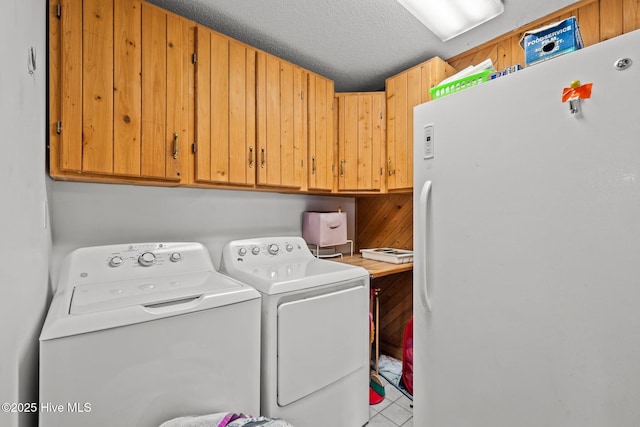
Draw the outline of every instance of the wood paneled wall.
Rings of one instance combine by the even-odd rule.
[[[380,290],[379,295],[380,318],[379,325],[380,354],[386,354],[402,361],[402,352],[404,333],[405,328],[412,315],[412,271],[408,271],[375,279],[371,282],[371,286]]]
[[[373,196],[364,196],[356,199],[356,243],[357,249],[384,247],[391,247],[401,249],[413,249],[413,195],[404,193]],[[389,355],[397,359],[402,360],[402,343],[404,330],[412,314],[412,271],[377,278],[372,280],[371,287],[380,289],[379,298],[380,308],[379,337],[381,354]]]
[[[369,248],[390,247],[398,249],[413,249],[413,194],[402,193],[360,197],[356,199],[356,250]]]
[[[448,59],[447,62],[459,71],[470,65],[476,65],[488,58],[492,60],[496,70],[501,70],[511,65],[519,64],[525,66],[524,53],[519,43],[524,32],[573,16],[577,18],[584,44],[587,46],[627,33],[640,28],[640,0],[583,0],[488,42],[480,46]]]

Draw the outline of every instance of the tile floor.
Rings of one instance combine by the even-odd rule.
[[[393,386],[389,384],[383,377],[382,380],[385,385],[385,397],[383,401],[376,405],[371,405],[369,410],[370,416],[368,427],[413,427],[413,412],[412,401]]]

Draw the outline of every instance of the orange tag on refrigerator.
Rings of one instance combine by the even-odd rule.
[[[586,99],[590,98],[591,94],[592,87],[592,83],[588,83],[577,87],[564,88],[562,95],[562,102],[566,102],[570,99],[578,99],[576,98]]]

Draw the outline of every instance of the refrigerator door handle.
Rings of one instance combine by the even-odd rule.
[[[419,240],[422,245],[422,255],[419,261],[421,270],[420,282],[418,285],[418,290],[421,302],[425,309],[429,312],[431,312],[431,303],[428,295],[427,276],[428,244],[428,240],[429,236],[427,236],[428,224],[428,214],[430,201],[431,181],[426,181],[422,188],[420,195],[419,210],[420,221],[416,231],[419,233]]]

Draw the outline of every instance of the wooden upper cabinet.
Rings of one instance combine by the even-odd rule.
[[[335,107],[334,96],[334,82],[314,73],[308,73],[308,159],[307,163],[308,185],[308,190],[332,191],[334,186],[334,163],[335,159],[334,142],[334,111]]]
[[[302,188],[305,174],[305,159],[307,143],[307,123],[305,97],[307,76],[305,70],[293,64],[258,50],[256,71],[257,85],[257,159],[257,184],[261,186],[278,187],[287,187],[293,189]]]
[[[386,83],[387,131],[387,158],[386,163],[387,177],[387,189],[391,191],[396,190],[411,190],[413,186],[413,108],[420,104],[431,100],[429,89],[436,86],[444,79],[454,74],[456,70],[440,58],[436,57],[387,79]]]
[[[51,41],[51,115],[57,126],[52,130],[51,175],[65,179],[82,174],[177,181],[182,179],[183,160],[187,154],[188,112],[189,61],[192,50],[189,43],[190,22],[147,3],[136,0],[62,0],[59,19],[52,10],[51,36],[59,39]]]
[[[383,187],[385,132],[385,92],[371,92],[369,93],[340,93],[336,94],[338,101],[338,148],[339,152],[338,173],[338,191],[381,191]]]
[[[196,182],[251,186],[255,185],[256,169],[256,50],[248,46],[201,26],[196,27],[196,132],[195,177]]]

